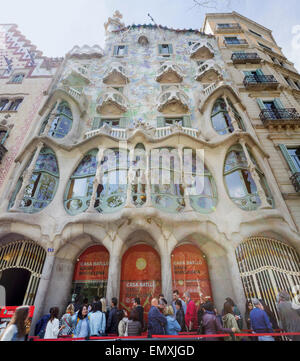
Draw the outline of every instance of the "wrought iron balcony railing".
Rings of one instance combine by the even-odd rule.
[[[295,172],[291,178],[292,183],[296,191],[296,192],[300,192],[300,172],[297,172],[296,174]]]
[[[7,151],[7,150],[4,146],[4,145],[0,143],[0,164],[4,156]]]
[[[240,32],[242,31],[242,27],[237,23],[232,23],[228,24],[217,24],[216,29],[217,32],[220,33],[225,33]]]
[[[264,124],[264,125],[277,124],[275,125],[284,124],[298,124],[300,127],[300,115],[295,108],[286,108],[282,109],[275,109],[271,110],[267,109],[261,111],[260,116],[261,119]]]
[[[225,40],[227,39],[224,40],[224,45],[228,46],[229,44],[229,46],[234,45],[238,46],[241,45],[248,45],[248,44],[247,40],[243,39],[227,40],[229,39]]]
[[[279,83],[273,75],[246,75],[243,82],[246,88],[256,88],[256,87],[269,89],[272,88],[273,90],[273,88],[277,89]]]
[[[250,63],[254,63],[256,64],[261,62],[261,58],[259,57],[257,53],[233,53],[231,58],[234,64],[241,64]]]

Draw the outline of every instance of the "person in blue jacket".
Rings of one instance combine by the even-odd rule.
[[[177,334],[181,331],[181,327],[176,319],[174,315],[173,308],[172,306],[166,306],[164,310],[164,315],[165,315],[167,320],[166,329],[166,334],[169,335],[179,335]]]
[[[80,308],[80,310],[73,316],[74,334],[74,338],[86,338],[90,336],[90,320],[88,314],[88,307],[85,305]]]
[[[263,309],[262,305],[258,299],[255,298],[251,300],[254,307],[254,308],[250,313],[250,317],[251,327],[254,332],[258,334],[270,333],[274,332],[269,318],[267,314]],[[258,341],[275,341],[273,337],[271,336],[258,336]]]
[[[163,335],[167,332],[165,332],[167,321],[166,317],[162,314],[161,313],[158,308],[158,300],[159,299],[155,298],[151,300],[151,306],[150,310],[148,314],[148,337],[152,339],[152,335]]]
[[[103,336],[105,335],[106,323],[106,317],[104,313],[102,311],[102,305],[100,301],[93,304],[92,311],[89,315],[90,321],[90,330],[91,336],[97,336],[95,337]]]

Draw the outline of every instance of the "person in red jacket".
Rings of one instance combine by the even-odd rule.
[[[197,309],[195,303],[191,299],[190,293],[187,290],[184,294],[184,296],[186,303],[187,307],[185,316],[185,320],[188,331],[197,331],[198,326],[197,317]]]

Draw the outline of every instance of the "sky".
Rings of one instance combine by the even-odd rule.
[[[62,57],[76,45],[93,45],[97,44],[103,47],[105,38],[104,23],[118,9],[123,15],[123,20],[126,25],[150,23],[151,22],[147,14],[151,14],[157,24],[175,28],[191,28],[198,29],[202,27],[205,13],[210,12],[223,11],[228,12],[235,11],[247,17],[272,30],[276,41],[281,46],[286,57],[294,63],[300,72],[300,0],[212,0],[217,5],[213,8],[202,8],[194,6],[194,0],[52,0],[48,2],[37,0],[5,0],[1,5],[0,24],[16,23],[22,33],[47,56],[54,57]]]

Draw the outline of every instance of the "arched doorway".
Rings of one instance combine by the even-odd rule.
[[[31,241],[23,240],[9,243],[0,247],[0,272],[1,276],[0,283],[5,289],[6,299],[6,306],[33,305],[39,284],[46,256],[46,251],[35,242]]]
[[[197,305],[212,299],[212,294],[208,268],[206,257],[197,247],[191,244],[184,244],[174,249],[171,256],[172,270],[172,276],[173,290],[178,290],[182,298],[184,292],[188,290],[191,294],[191,297]]]
[[[120,290],[120,306],[128,310],[128,311],[132,309],[132,305],[134,297],[139,297],[139,298],[147,316],[151,306],[151,299],[154,297],[158,297],[161,292],[161,264],[160,257],[156,250],[149,246],[144,244],[140,244],[130,248],[124,255],[122,261],[121,281]]]
[[[244,289],[246,299],[257,298],[262,299],[268,304],[277,316],[276,297],[279,291],[284,290],[290,293],[293,299],[293,288],[300,284],[300,257],[294,249],[281,241],[264,237],[251,237],[240,244],[236,251],[236,256]]]
[[[85,250],[77,260],[74,273],[72,287],[72,298],[73,302],[79,295],[83,299],[87,297],[90,303],[95,296],[102,297],[106,296],[107,283],[109,264],[109,253],[105,247],[100,245],[95,245]]]

